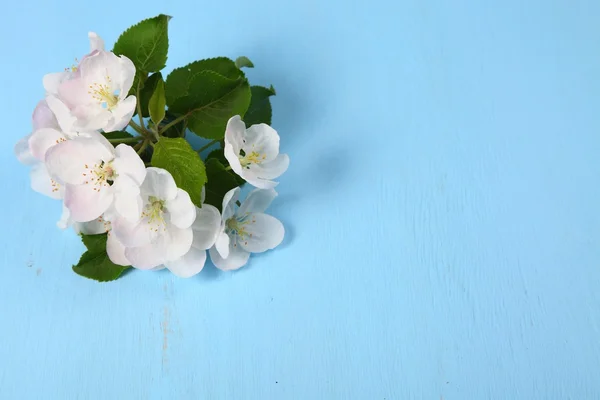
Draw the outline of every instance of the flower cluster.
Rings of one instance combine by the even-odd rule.
[[[246,265],[251,254],[275,248],[283,241],[284,228],[280,221],[264,212],[276,196],[276,179],[288,169],[289,157],[279,153],[279,134],[270,126],[272,89],[249,85],[241,68],[254,66],[245,56],[235,61],[224,58],[201,60],[175,70],[164,81],[160,72],[166,60],[167,47],[160,44],[170,17],[162,15],[138,23],[121,35],[112,51],[107,51],[102,39],[94,33],[89,34],[91,51],[65,71],[47,74],[42,81],[46,96],[36,106],[32,116],[32,132],[15,145],[18,160],[29,166],[32,190],[63,202],[63,213],[57,224],[62,229],[70,227],[82,236],[87,251],[72,269],[83,276],[102,281],[115,279],[128,267],[146,270],[168,269],[177,276],[189,278],[202,270],[208,253],[216,268],[234,270]],[[190,132],[213,140],[200,150],[194,150],[184,137]],[[247,182],[255,188],[240,202],[240,186]],[[200,152],[217,144],[221,146],[202,160]],[[154,45],[141,59],[139,50],[149,43]],[[132,120],[137,113],[139,123]]]

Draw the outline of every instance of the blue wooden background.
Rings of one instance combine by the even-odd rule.
[[[343,0],[122,1],[78,2],[35,0],[5,3],[0,28],[0,108],[3,112],[1,158],[0,399],[600,399],[600,10],[598,0],[503,1]],[[162,12],[171,14],[169,70],[193,60],[213,56],[249,56],[257,67],[248,73],[253,83],[275,86],[274,125],[292,162],[279,187],[280,196],[271,211],[287,226],[287,238],[278,250],[253,258],[247,269],[223,274],[210,265],[195,279],[181,280],[168,274],[135,272],[112,284],[98,284],[78,277],[69,270],[84,249],[73,232],[55,229],[60,204],[30,191],[27,171],[11,154],[15,141],[29,132],[31,111],[42,94],[42,74],[67,67],[88,49],[87,30],[99,32],[110,45],[131,23]]]

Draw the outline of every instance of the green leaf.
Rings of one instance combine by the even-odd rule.
[[[112,281],[118,278],[130,266],[121,266],[111,262],[106,252],[107,233],[98,235],[82,235],[82,240],[87,250],[81,257],[78,263],[72,267],[74,272],[84,277],[102,282]]]
[[[134,136],[127,132],[123,131],[113,131],[111,132],[102,132],[102,135],[107,139],[120,139],[133,138]]]
[[[205,203],[210,204],[221,210],[224,195],[230,190],[240,185],[237,179],[237,175],[231,170],[226,170],[224,165],[219,160],[217,157],[213,157],[206,160],[206,172],[208,179],[205,187],[206,191]]]
[[[171,138],[161,137],[159,141],[154,145],[154,150],[151,163],[154,167],[162,168],[170,172],[174,179],[178,187],[186,191],[190,196],[193,203],[200,207],[201,205],[201,194],[202,188],[207,180],[205,167],[197,152],[194,151],[186,140],[182,138]]]
[[[244,117],[244,121],[248,127],[255,124],[263,123],[271,125],[272,114],[272,110],[269,97],[276,94],[273,87],[268,88],[260,86],[251,86],[251,96],[252,96],[250,105]]]
[[[186,115],[188,120],[188,129],[202,137],[210,139],[218,139],[223,138],[227,122],[233,115],[244,115],[250,103],[251,94],[249,85],[246,79],[242,77],[235,79],[231,79],[212,71],[203,71],[195,76],[189,84],[189,94],[178,98],[169,106],[169,111],[177,115]]]
[[[154,123],[158,125],[164,119],[165,115],[166,100],[165,97],[164,81],[161,79],[157,82],[155,90],[149,101],[149,111],[151,119]]]
[[[137,70],[145,73],[158,71],[164,68],[167,60],[168,46],[168,22],[171,17],[162,14],[155,17],[144,20],[128,29],[120,36],[115,44],[113,51],[116,55],[123,55],[129,58],[134,64]]]
[[[225,57],[220,57],[216,58],[206,59],[193,62],[183,67],[174,70],[167,76],[165,92],[166,91],[167,104],[170,106],[174,103],[176,99],[189,95],[191,91],[190,88],[191,83],[197,75],[205,71],[213,71],[227,78],[234,80],[244,76],[243,72],[238,69],[233,61]]]
[[[139,99],[140,105],[142,112],[142,116],[146,118],[150,116],[149,109],[149,101],[155,90],[158,82],[163,80],[162,75],[159,71],[149,76],[145,82],[143,87],[140,91]],[[137,107],[136,109],[136,115],[137,113]]]
[[[250,68],[254,68],[254,64],[251,61],[251,60],[244,56],[241,56],[236,59],[235,64],[238,68],[242,68],[245,67]]]
[[[207,172],[208,170],[208,163],[210,159],[215,159],[219,161],[225,169],[230,165],[224,154],[224,151],[221,149],[217,149],[210,152],[206,158]],[[227,172],[234,177],[237,183],[237,186],[243,186],[246,182],[242,177],[238,175],[232,170],[228,170]],[[208,171],[207,174],[208,177]]]

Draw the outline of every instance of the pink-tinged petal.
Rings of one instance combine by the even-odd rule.
[[[47,151],[52,147],[67,140],[67,139],[63,133],[54,129],[48,128],[43,128],[32,133],[29,139],[29,148],[33,157],[44,163]]]
[[[125,248],[122,243],[121,244],[115,235],[109,232],[107,238],[107,254],[110,260],[115,264],[123,266],[127,266],[131,265],[125,254]]]
[[[46,92],[50,94],[57,94],[59,85],[70,76],[70,72],[65,71],[61,71],[63,72],[51,73],[48,74],[43,77],[43,86]]]
[[[256,152],[262,156],[266,156],[264,161],[269,161],[273,159],[278,155],[280,138],[276,131],[268,125],[262,123],[260,124],[253,125],[246,130],[245,135],[245,141],[242,147],[246,153]]]
[[[30,171],[31,186],[33,190],[44,195],[54,199],[62,199],[63,193],[59,184],[51,178],[46,167],[43,163],[38,163],[33,165]]]
[[[241,176],[243,172],[243,168],[237,155],[239,152],[238,150],[237,154],[233,147],[230,143],[225,143],[224,154],[225,157],[229,163],[233,171],[237,174]]]
[[[56,118],[45,99],[39,102],[33,112],[32,117],[32,123],[34,131],[39,129],[46,128],[50,128],[59,129],[60,127]]]
[[[57,98],[53,96],[47,96],[46,101],[48,107],[54,115],[56,119],[59,128],[64,132],[71,132],[77,120],[77,118],[73,115],[71,111],[66,104]]]
[[[210,256],[213,263],[216,267],[222,270],[227,271],[235,270],[240,268],[245,265],[248,261],[250,253],[244,250],[238,246],[234,248],[232,245],[228,258],[222,258],[218,251],[213,246],[209,251]]]
[[[174,261],[167,262],[165,266],[175,275],[181,278],[188,278],[197,274],[202,270],[206,261],[206,250],[199,250],[192,247],[184,256]]]
[[[237,212],[238,215],[242,215],[246,213],[261,213],[265,211],[278,194],[274,189],[254,189],[248,194],[243,202]]]
[[[88,32],[88,37],[90,41],[90,53],[92,53],[96,51],[104,51],[105,46],[102,38],[94,32]]]
[[[235,209],[237,200],[238,200],[241,189],[238,187],[232,189],[225,194],[223,199],[222,206],[222,220],[225,221],[230,218],[235,214]]]
[[[31,153],[29,146],[29,139],[31,136],[31,134],[20,139],[16,144],[14,148],[14,152],[19,162],[26,165],[31,165],[39,162]]]
[[[112,205],[114,197],[111,188],[103,187],[99,190],[95,190],[95,186],[91,184],[75,185],[66,184],[64,203],[71,213],[72,219],[77,222],[87,222],[95,219],[99,217]]]
[[[217,208],[208,204],[204,204],[201,208],[196,208],[196,218],[192,226],[194,237],[192,245],[194,247],[201,250],[206,250],[213,246],[221,229],[221,216]]]
[[[130,96],[125,99],[119,102],[115,108],[111,111],[112,117],[103,129],[106,131],[111,131],[122,130],[128,125],[131,120],[136,108],[136,96]]]
[[[119,144],[115,149],[115,158],[113,162],[113,166],[119,175],[126,174],[133,179],[137,186],[140,186],[144,181],[146,174],[146,168],[143,161],[137,153],[131,146],[124,144]]]
[[[229,256],[230,244],[231,240],[229,236],[223,231],[221,231],[218,235],[216,239],[214,247],[223,258],[227,258]]]
[[[243,146],[244,142],[244,137],[246,129],[245,123],[242,121],[240,116],[237,115],[230,118],[227,124],[226,129],[224,140],[226,144],[231,144],[233,152],[238,155],[240,150]]]
[[[181,189],[177,189],[177,194],[175,198],[165,202],[165,206],[168,211],[170,218],[170,222],[177,227],[181,229],[189,228],[196,218],[196,208],[192,202],[188,193]]]
[[[248,216],[249,223],[244,226],[248,234],[238,240],[238,244],[247,251],[254,253],[260,253],[274,248],[282,242],[285,232],[283,225],[280,221],[270,215],[259,213],[255,213]]]
[[[89,104],[96,104],[98,103],[89,92],[89,87],[83,79],[80,77],[75,79],[66,80],[60,83],[57,90],[58,96],[66,105],[70,110],[78,106]],[[82,62],[82,63],[90,59],[88,58]]]
[[[175,198],[178,193],[178,189],[172,175],[164,169],[152,167],[148,167],[146,170],[146,176],[144,181],[141,186],[141,193],[144,195],[157,197],[162,200],[170,200]]]
[[[101,142],[90,138],[78,138],[62,142],[52,147],[46,152],[46,164],[51,175],[58,178],[62,182],[73,184],[84,184],[87,186],[95,186],[92,182],[94,172],[92,170],[99,166],[102,161],[107,161],[112,159],[113,155]]]
[[[277,178],[283,174],[287,169],[289,165],[289,158],[287,154],[280,154],[274,159],[266,163],[256,164],[250,164],[246,172],[251,174],[262,179],[271,180]]]

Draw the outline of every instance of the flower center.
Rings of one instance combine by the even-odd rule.
[[[226,222],[226,233],[232,238],[234,247],[237,247],[237,239],[244,241],[244,244],[248,244],[247,239],[252,237],[252,233],[249,233],[246,229],[248,225],[256,222],[253,216],[251,219],[248,214],[244,214],[246,215],[235,217],[236,216],[229,218]]]
[[[149,200],[141,214],[141,218],[146,218],[150,230],[157,232],[160,230],[166,231],[166,224],[164,218],[164,205],[165,201],[157,198],[151,195],[148,200]]]
[[[58,192],[60,190],[61,186],[60,184],[53,179],[52,178],[50,179],[52,190],[50,191],[54,192]]]
[[[119,90],[111,90],[112,83],[111,78],[107,75],[105,84],[98,83],[94,83],[89,86],[88,94],[90,94],[94,100],[98,101],[101,106],[106,109],[111,110],[118,104],[119,100]]]
[[[84,165],[85,171],[82,175],[88,179],[83,184],[91,184],[95,187],[92,189],[99,192],[103,187],[107,187],[112,185],[117,174],[112,165],[112,162],[104,163],[106,162],[102,161],[100,163],[92,165],[91,167],[87,164]]]
[[[248,169],[251,164],[259,164],[263,162],[266,158],[266,154],[262,154],[254,150],[247,154],[244,150],[240,150],[240,154],[239,158],[241,166]]]

